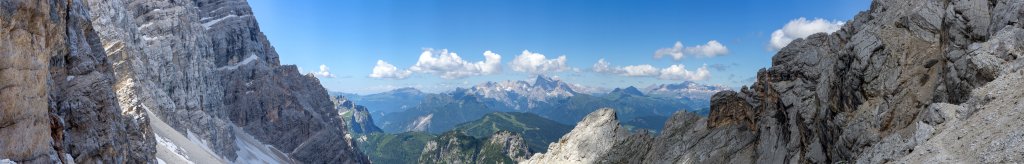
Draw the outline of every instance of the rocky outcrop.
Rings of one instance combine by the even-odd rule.
[[[1024,132],[1020,129],[1024,124],[1024,114],[1020,113],[1020,109],[1024,109],[1024,90],[1019,89],[1024,86],[1024,70],[1017,69],[1016,72],[1003,73],[996,79],[973,91],[968,101],[958,106],[946,104],[935,104],[916,122],[917,126],[913,128],[908,127],[906,131],[912,131],[911,135],[901,134],[896,145],[904,147],[887,146],[877,146],[872,148],[883,151],[869,151],[862,157],[876,157],[888,154],[898,154],[903,156],[892,155],[895,158],[880,158],[898,162],[919,161],[923,163],[953,163],[957,162],[972,163],[1015,163],[1024,161],[1024,148],[1019,147],[1024,140]],[[892,153],[892,150],[907,150],[900,153]],[[860,160],[873,158],[860,158]]]
[[[575,128],[556,142],[551,144],[546,153],[538,153],[522,163],[594,163],[599,161],[602,156],[611,152],[613,145],[624,140],[630,136],[629,131],[619,125],[618,119],[614,110],[609,108],[604,108],[593,112],[587,116],[577,124]]]
[[[1014,37],[1020,30],[1021,1],[938,1],[916,0],[912,1],[874,1],[870,10],[859,14],[839,31],[831,34],[817,34],[793,42],[773,57],[773,67],[759,71],[757,82],[739,93],[758,113],[755,117],[759,139],[755,142],[758,162],[771,163],[805,162],[826,163],[847,161],[884,162],[888,160],[860,160],[867,157],[878,157],[876,153],[886,152],[886,159],[897,159],[903,154],[876,150],[885,147],[922,142],[932,134],[911,133],[922,126],[914,120],[935,103],[948,103],[957,104],[969,102],[970,92],[997,77],[1006,70],[1019,70],[1016,54],[1022,45],[1018,43],[1019,37]],[[909,152],[921,149],[905,149]]]
[[[696,114],[684,111],[680,111],[674,114],[665,125],[660,135],[655,138],[646,154],[642,159],[643,163],[751,163],[755,158],[755,147],[749,145],[757,139],[756,134],[742,124],[733,124],[721,125],[716,128],[708,128],[709,120]],[[635,156],[633,160],[640,161]]]
[[[367,108],[363,106],[357,106],[351,111],[353,112],[350,119],[348,124],[352,126],[351,131],[353,133],[381,133],[383,132],[380,128],[375,125],[371,115]]]
[[[601,159],[596,162],[598,163],[621,163],[642,162],[646,156],[652,145],[655,135],[649,131],[643,130],[632,135],[620,142],[615,143],[612,147],[610,151],[601,156]]]
[[[734,91],[724,91],[714,95],[711,99],[711,107],[708,119],[708,127],[713,128],[733,124],[737,124],[745,126],[749,129],[757,130],[754,117],[756,112],[745,99],[741,97]]]
[[[491,161],[507,160],[505,158],[516,162],[507,162],[509,163],[513,163],[525,160],[527,158],[531,155],[526,142],[521,135],[507,131],[499,131],[492,135],[487,139],[486,143],[480,151],[480,157],[476,163],[488,163]],[[494,158],[500,158],[498,159],[492,159]]]
[[[1024,64],[1020,55],[1024,53],[1024,0],[1001,1],[960,0],[948,1],[916,0],[905,1],[875,0],[868,11],[860,13],[840,30],[830,34],[819,33],[792,42],[773,57],[772,67],[760,70],[755,83],[736,92],[720,92],[714,96],[709,120],[678,113],[666,124],[665,130],[651,141],[649,149],[637,142],[651,139],[643,137],[635,137],[615,144],[640,148],[626,157],[605,155],[607,162],[678,163],[838,163],[846,162],[869,163],[1015,163],[1024,160],[1018,143],[1022,142],[1019,111],[1024,94],[1019,90]],[[607,154],[601,151],[589,155]]]
[[[139,111],[124,110],[120,108],[113,87],[115,81],[114,72],[90,20],[88,7],[78,0],[14,0],[0,3],[0,51],[0,113],[0,158],[5,162],[32,163],[141,163],[154,162],[155,145],[148,124],[148,118]]]
[[[360,134],[382,133],[383,132],[380,128],[375,125],[371,115],[367,108],[361,105],[357,105],[343,96],[335,96],[330,99],[334,103],[334,107],[337,111],[344,119],[348,120],[348,128],[351,133]]]
[[[434,163],[457,164],[480,163],[516,163],[523,160],[530,154],[524,140],[520,135],[506,131],[501,131],[494,134],[486,140],[474,138],[459,131],[451,131],[439,136],[425,145],[419,159],[418,163]]]

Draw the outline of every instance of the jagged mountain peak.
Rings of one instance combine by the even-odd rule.
[[[562,83],[560,80],[556,80],[550,77],[541,75],[538,75],[532,85],[535,87],[544,88],[542,89],[548,90],[553,89],[557,87]]]
[[[514,81],[510,80],[497,82],[487,82],[479,84],[467,89],[458,88],[452,93],[459,94],[472,94],[481,96],[485,98],[492,98],[509,104],[513,104],[521,98],[524,98],[530,101],[545,101],[550,98],[560,98],[573,96],[580,93],[573,90],[568,83],[545,76],[537,76],[535,81],[532,84],[525,81]]]
[[[617,88],[610,92],[611,93],[613,94],[616,93],[628,95],[641,96],[645,96],[643,95],[645,94],[635,87],[631,86],[630,86],[623,89],[621,88]]]
[[[418,94],[423,94],[424,93],[420,90],[413,87],[401,87],[403,88],[398,88],[387,92],[396,93],[414,94],[420,95]]]

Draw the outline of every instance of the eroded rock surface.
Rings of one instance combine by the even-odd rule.
[[[733,124],[745,126],[749,129],[755,129],[756,126],[754,117],[756,112],[745,99],[741,97],[734,91],[725,91],[715,94],[711,99],[711,104],[712,104],[708,120],[708,127],[711,128]]]
[[[0,153],[5,162],[31,163],[139,163],[154,162],[155,143],[150,135],[147,116],[136,111],[122,111],[118,104],[113,86],[116,80],[111,65],[95,31],[91,25],[88,7],[79,0],[13,0],[0,3],[0,76]]]
[[[241,147],[233,130],[236,126],[260,143],[272,146],[300,162],[311,163],[367,163],[367,158],[356,150],[347,131],[346,124],[336,112],[326,92],[315,77],[300,74],[295,66],[280,65],[278,55],[260,30],[246,0],[196,0],[174,1],[143,0],[137,1],[105,0],[89,2],[93,19],[100,20],[94,23],[104,47],[109,52],[120,84],[114,87],[119,91],[118,98],[126,111],[140,111],[144,108],[150,109],[181,134],[187,134],[228,161],[236,160]]]
[[[214,153],[225,161],[234,161],[242,153],[252,154],[246,147],[255,146],[262,150],[280,151],[299,162],[312,163],[368,163],[367,158],[355,149],[342,118],[334,110],[326,92],[314,76],[298,74],[296,66],[280,66],[277,54],[259,29],[246,0],[195,0],[173,1],[151,0],[60,0],[26,1],[16,0],[0,2],[0,19],[4,39],[0,43],[0,71],[3,106],[0,111],[0,157],[16,162],[39,163],[77,162],[84,163],[156,163],[157,148],[147,112],[151,111],[190,142]]]

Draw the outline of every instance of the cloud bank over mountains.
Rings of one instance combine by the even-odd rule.
[[[416,63],[407,69],[401,69],[383,60],[378,60],[371,73],[368,77],[375,78],[404,79],[412,75],[412,73],[422,73],[436,75],[444,79],[457,79],[472,76],[488,75],[501,72],[501,55],[488,51],[483,52],[484,61],[471,62],[464,60],[455,52],[450,52],[446,49],[439,50],[425,49],[420,55]]]
[[[417,74],[433,75],[445,79],[459,79],[467,77],[500,74],[503,68],[501,55],[490,51],[483,52],[484,61],[466,61],[457,54],[446,49],[436,50],[427,48],[423,50],[415,64],[405,69],[400,68],[385,61],[379,59],[368,77],[382,79],[405,79]],[[650,77],[665,80],[705,81],[712,77],[708,64],[689,69],[683,64],[675,64],[660,68],[649,64],[615,66],[602,58],[591,66],[590,72],[601,74],[631,77]],[[819,18],[811,19],[802,17],[788,21],[783,27],[772,32],[769,42],[770,49],[775,50],[781,49],[794,40],[818,33],[830,33],[839,30],[845,22],[839,21],[832,21]],[[579,72],[579,68],[572,67],[567,64],[568,59],[565,55],[551,56],[525,50],[510,60],[507,65],[509,70],[534,75],[542,75],[570,71]],[[710,40],[703,44],[688,46],[678,41],[671,47],[657,49],[654,53],[654,59],[669,57],[676,61],[688,58],[710,58],[730,54],[729,48],[716,40]],[[326,66],[321,66],[320,72],[313,72],[319,77],[329,78],[334,77]],[[712,68],[718,71],[724,71],[726,66],[719,63],[713,63]]]
[[[728,48],[715,40],[711,40],[706,43],[702,45],[690,46],[689,47],[685,46],[679,41],[676,42],[673,47],[667,48],[662,48],[655,51],[654,56],[655,59],[660,59],[666,56],[671,56],[673,60],[679,61],[683,59],[687,56],[705,57],[707,58],[719,56],[724,55],[729,53]]]
[[[599,73],[611,74],[624,76],[637,77],[657,77],[658,79],[669,80],[677,80],[700,81],[709,79],[711,75],[706,64],[692,71],[685,69],[685,65],[681,64],[677,64],[664,68],[660,69],[648,64],[621,66],[613,66],[604,59],[599,59],[592,67],[592,71]]]
[[[437,51],[430,49],[426,49],[421,54],[416,64],[408,69],[414,72],[433,74],[445,79],[456,79],[471,76],[487,75],[497,73],[501,71],[501,67],[500,63],[501,59],[500,55],[487,50],[483,54],[485,61],[471,62],[464,60],[454,52],[450,52],[446,49],[444,49]]]
[[[502,72],[502,55],[489,51],[483,52],[484,60],[473,62],[464,60],[456,53],[446,49],[436,50],[427,48],[423,51],[415,64],[406,69],[402,69],[383,60],[378,60],[368,77],[380,79],[405,79],[417,74],[435,75],[443,79],[459,79],[472,76],[492,75]],[[633,77],[653,77],[665,80],[685,80],[696,81],[707,80],[711,76],[707,64],[694,70],[686,70],[685,65],[677,64],[662,68],[658,68],[649,64],[621,66],[613,66],[602,58],[592,66],[591,71],[596,73],[617,75]],[[520,72],[532,75],[542,75],[567,71],[580,72],[581,69],[569,66],[565,55],[550,58],[543,54],[526,50],[512,59],[508,64],[508,68],[516,72]],[[706,44],[689,47],[683,47],[681,43],[677,42],[675,47],[658,50],[659,53],[681,59],[686,54],[702,57],[712,57],[727,54],[728,49],[713,39]],[[322,77],[333,77],[326,66],[322,66],[321,71],[313,74]]]
[[[567,60],[565,55],[558,56],[557,58],[548,59],[545,55],[539,53],[535,53],[525,50],[523,52],[512,60],[509,65],[513,71],[522,72],[528,73],[533,75],[537,75],[556,72],[560,72],[565,71],[571,69],[566,64],[566,60]]]

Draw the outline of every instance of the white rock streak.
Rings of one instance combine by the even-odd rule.
[[[236,69],[240,66],[248,64],[254,61],[258,60],[258,58],[255,54],[251,54],[251,55],[244,59],[240,62],[233,64],[234,65],[225,66],[217,68],[217,70],[232,70]]]
[[[233,14],[232,14],[206,22],[202,24],[205,28],[205,29],[209,29],[214,25],[222,21],[230,18],[247,17],[252,16],[250,15],[243,15],[241,16]],[[207,18],[203,18],[200,20],[206,20],[211,18],[209,17],[205,17]]]

